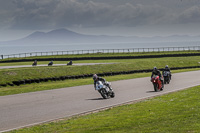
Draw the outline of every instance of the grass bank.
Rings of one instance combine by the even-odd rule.
[[[109,133],[113,132],[116,133],[150,132],[158,133],[163,132],[170,132],[174,133],[181,132],[200,132],[200,101],[199,103],[200,97],[200,86],[195,87],[161,96],[150,99],[133,104],[125,105],[105,110],[100,112],[78,117],[74,117],[70,119],[65,119],[60,121],[48,123],[18,130],[11,131],[11,133],[36,133],[60,132],[81,133]]]
[[[88,74],[101,73],[112,72],[129,71],[133,70],[137,70],[152,69],[155,65],[159,68],[164,68],[166,64],[170,67],[184,67],[195,66],[199,66],[200,58],[200,56],[194,56],[192,57],[174,57],[162,58],[142,59],[136,59],[116,60],[107,60],[87,61],[83,61],[81,62],[95,63],[99,62],[100,63],[117,63],[115,64],[100,65],[84,66],[55,66],[47,67],[49,66],[43,67],[33,67],[21,68],[5,69],[1,69],[0,72],[0,84],[4,84],[11,83],[14,81],[29,79],[47,78],[51,77],[70,76]]]
[[[55,89],[63,88],[68,87],[79,86],[84,85],[93,84],[93,82],[92,78],[87,78],[85,79],[67,80],[63,81],[45,82],[39,83],[29,84],[18,86],[9,86],[0,88],[0,96],[10,95],[24,93],[39,91]],[[108,81],[114,81],[130,79],[137,78],[146,77],[150,77],[151,73],[138,73],[136,74],[132,74],[122,75],[112,76],[102,77],[104,78]],[[196,68],[198,69],[192,69],[174,70],[173,69],[172,74],[175,73],[183,72],[187,71],[191,71],[200,70],[200,68]]]

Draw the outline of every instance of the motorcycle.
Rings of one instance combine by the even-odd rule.
[[[158,75],[153,75],[152,79],[151,77],[151,82],[153,83],[154,89],[156,92],[159,91],[163,90],[164,86],[164,83],[163,85],[161,80],[160,80]]]
[[[72,61],[71,61],[66,64],[68,65],[72,65],[73,64]]]
[[[113,98],[115,97],[115,93],[113,91],[111,87],[111,83],[110,83],[106,81],[103,85],[102,81],[97,81],[96,86],[96,88],[94,89],[98,90],[98,91],[104,99]]]
[[[164,83],[165,85],[166,83],[169,84],[170,80],[170,72],[168,71],[163,71]]]
[[[37,62],[35,62],[31,65],[33,66],[37,66]]]
[[[53,62],[49,62],[48,65],[48,66],[52,66],[53,64]]]

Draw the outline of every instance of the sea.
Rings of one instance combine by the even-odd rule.
[[[37,45],[0,45],[0,55],[7,55],[23,53],[40,52],[60,51],[65,51],[84,50],[88,50],[107,49],[124,49],[143,48],[153,48],[172,47],[185,47],[196,46],[200,46],[200,41],[190,41],[186,42],[160,42],[142,43],[101,43],[93,43],[87,44],[83,43],[65,44],[57,44],[41,45],[43,44]]]

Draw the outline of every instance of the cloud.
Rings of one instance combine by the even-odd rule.
[[[182,13],[180,15],[178,19],[179,19],[179,23],[199,23],[200,21],[200,6],[193,6],[189,8]]]
[[[145,25],[156,25],[180,23],[188,23],[193,22],[198,23],[200,16],[200,11],[199,6],[193,6],[183,3],[180,7],[180,1],[176,0],[169,0],[169,2],[164,1],[160,0],[148,0],[148,2],[144,0],[138,0],[134,1],[128,0],[121,1],[109,0],[105,1],[93,0],[12,0],[6,1],[0,0],[0,20],[1,18],[0,25],[2,27],[9,27],[12,29],[52,29],[62,27],[103,27],[116,26],[133,27]],[[7,8],[3,8],[2,5],[6,5]]]

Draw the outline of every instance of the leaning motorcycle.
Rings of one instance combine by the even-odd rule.
[[[152,79],[151,77],[151,82],[153,83],[154,89],[156,92],[159,91],[163,90],[164,86],[164,84],[162,84],[162,82],[159,77],[158,75],[153,75]]]
[[[37,66],[37,62],[35,62],[31,65],[33,66]]]
[[[97,81],[96,86],[96,90],[98,90],[98,91],[104,99],[107,99],[111,97],[111,98],[115,97],[115,93],[113,91],[111,87],[111,83],[110,83],[106,81],[103,85],[102,81]]]
[[[53,62],[49,62],[48,65],[48,66],[52,66],[53,64]]]
[[[166,83],[169,84],[170,80],[170,72],[168,71],[163,71],[164,83],[165,85]]]

